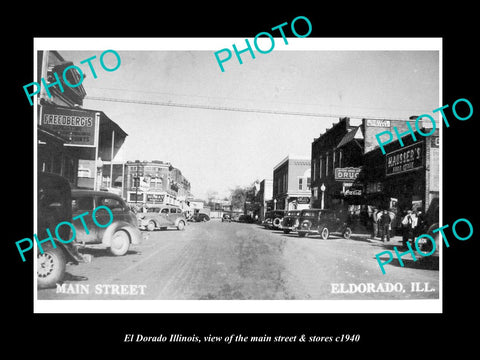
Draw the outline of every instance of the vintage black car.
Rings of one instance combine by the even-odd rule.
[[[238,221],[238,222],[243,223],[253,223],[254,221],[253,217],[249,215],[243,214],[239,216]]]
[[[204,213],[197,213],[199,214],[195,214],[192,219],[193,219],[194,222],[205,222],[210,221],[210,216]]]
[[[341,233],[344,238],[349,239],[352,232],[346,221],[341,213],[334,210],[324,209],[310,209],[306,210],[302,210],[299,216],[299,227],[297,228],[297,232],[300,237],[304,237],[309,234],[319,234],[324,240],[328,239],[329,235],[334,232]]]
[[[270,210],[272,211],[267,211],[265,214],[265,219],[263,222],[264,227],[270,229],[280,229],[281,227],[281,222],[283,218],[285,215],[285,211],[283,210]]]
[[[224,222],[230,222],[232,221],[231,216],[231,215],[226,213],[224,214],[223,215],[221,221]]]
[[[65,221],[72,223],[71,190],[69,183],[66,179],[58,175],[43,172],[39,172],[38,177],[38,210],[37,214],[38,230],[38,239],[45,239],[47,236],[47,228],[54,234],[54,230],[58,224]],[[56,249],[50,242],[42,243],[43,254],[39,249],[37,255],[37,284],[38,288],[46,288],[55,287],[56,283],[61,283],[64,277],[67,263],[79,264],[91,261],[91,256],[80,254],[74,242],[65,243],[59,241],[55,241]],[[59,235],[61,239],[67,239],[71,238],[71,230],[67,225],[59,228]]]
[[[292,231],[296,231],[296,229],[299,225],[299,218],[301,211],[302,210],[289,210],[283,218],[281,223],[281,227],[284,233],[287,234],[291,232]]]

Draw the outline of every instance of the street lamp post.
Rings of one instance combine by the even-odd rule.
[[[322,182],[321,188],[320,186],[321,193],[322,191],[321,204],[321,209],[324,209],[324,196],[326,188],[324,184]]]
[[[100,190],[100,189],[102,186],[103,166],[103,162],[101,158],[99,156],[96,161],[96,172],[97,170],[96,176],[95,187],[94,185],[95,190]]]

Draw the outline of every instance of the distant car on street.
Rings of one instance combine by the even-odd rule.
[[[238,221],[238,222],[243,223],[253,223],[254,221],[253,217],[249,215],[248,215],[243,214],[239,216]]]
[[[225,214],[227,213],[223,214],[222,219],[221,221],[224,222],[230,222],[232,221],[231,216],[230,214]]]
[[[138,224],[140,229],[145,229],[149,231],[152,231],[156,229],[162,229],[175,228],[179,230],[184,230],[187,221],[184,214],[180,208],[176,206],[170,205],[160,205],[158,206],[154,206],[147,208],[147,212],[141,212],[137,213]]]
[[[38,235],[39,239],[44,239],[48,236],[46,231],[47,227],[54,235],[54,230],[58,224],[64,221],[72,223],[71,192],[69,182],[61,176],[49,173],[39,172],[37,180],[38,184],[38,206],[37,213]],[[79,254],[77,246],[72,242],[66,243],[55,240],[56,249],[48,242],[42,244],[43,254],[38,249],[37,256],[37,284],[38,288],[46,288],[55,287],[56,283],[61,283],[64,277],[67,263],[72,263],[76,265],[80,263],[86,263],[91,261],[91,256]],[[58,234],[62,240],[71,238],[71,228],[63,226],[59,228]]]
[[[296,231],[296,229],[299,225],[299,216],[301,212],[301,210],[289,210],[283,218],[281,224],[281,228],[286,235],[292,231]]]
[[[265,219],[263,223],[264,227],[270,229],[280,229],[281,225],[281,222],[285,214],[285,210],[270,210],[272,211],[267,211],[265,214]]]
[[[86,226],[89,231],[87,233],[84,226],[81,221],[74,221],[76,233],[76,242],[86,245],[98,244],[107,247],[113,255],[120,256],[125,255],[129,249],[131,244],[139,244],[141,240],[141,234],[138,229],[138,225],[136,217],[122,198],[116,194],[100,191],[72,189],[71,199],[72,213],[74,217],[88,211],[90,216],[83,217]],[[91,215],[94,209],[99,206],[105,206],[109,208],[113,215],[113,221],[108,227],[102,228],[95,225]],[[105,211],[98,211],[96,215],[97,222],[101,224],[105,224],[109,222],[111,216]]]
[[[299,216],[299,226],[297,230],[299,237],[304,237],[309,234],[319,234],[324,240],[328,239],[331,232],[340,232],[344,238],[349,239],[352,232],[351,229],[336,211],[327,209],[309,209],[307,210],[302,210]]]
[[[196,222],[205,222],[210,221],[210,216],[204,213],[198,213],[193,216],[193,220]]]

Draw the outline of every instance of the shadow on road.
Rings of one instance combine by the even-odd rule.
[[[402,258],[403,266],[402,266],[397,258],[395,258],[389,263],[384,265],[385,269],[388,266],[404,267],[405,268],[424,270],[434,270],[439,271],[439,256],[420,257],[420,255],[415,262],[413,259],[406,259]],[[376,261],[376,257],[372,257]]]
[[[94,248],[87,247],[83,248],[79,248],[79,252],[82,254],[89,254],[93,256],[94,258],[99,257],[116,257],[118,256],[112,254],[108,249],[104,248]],[[137,251],[133,250],[128,250],[126,254],[124,256],[132,255],[136,255],[141,254]]]
[[[88,281],[88,277],[75,275],[70,274],[72,273],[66,272],[62,282],[71,281]]]

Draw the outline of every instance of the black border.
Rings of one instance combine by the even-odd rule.
[[[308,334],[312,335],[361,334],[361,341],[357,344],[294,344],[294,348],[320,351],[367,350],[373,356],[403,353],[409,355],[429,354],[448,345],[462,345],[462,350],[473,343],[474,332],[466,327],[469,320],[475,312],[475,265],[477,228],[471,240],[463,242],[454,240],[444,252],[444,314],[171,314],[33,314],[33,284],[31,259],[21,264],[14,242],[33,230],[32,190],[33,148],[32,109],[25,100],[22,86],[33,80],[33,37],[253,37],[258,33],[301,15],[308,17],[313,25],[312,37],[443,37],[443,104],[451,104],[459,98],[468,98],[474,106],[473,118],[464,122],[452,120],[450,128],[443,131],[443,216],[445,224],[451,224],[458,218],[468,218],[476,228],[479,223],[476,208],[476,150],[478,91],[474,92],[474,83],[478,76],[477,65],[474,8],[457,2],[446,9],[444,5],[421,9],[418,4],[386,3],[381,7],[343,3],[335,10],[317,2],[300,10],[293,9],[291,4],[278,3],[264,13],[260,13],[258,5],[224,3],[218,6],[202,3],[197,10],[187,3],[182,4],[183,9],[170,9],[161,3],[149,4],[113,4],[104,12],[85,3],[38,4],[23,13],[18,26],[2,25],[12,51],[3,63],[8,76],[8,96],[4,95],[8,140],[4,141],[4,178],[6,182],[4,206],[9,210],[4,228],[8,268],[3,293],[9,302],[8,312],[13,314],[10,320],[2,322],[8,345],[17,350],[19,345],[64,349],[70,354],[78,352],[94,354],[132,351],[174,349],[178,355],[184,349],[233,350],[244,348],[243,344],[219,345],[139,344],[122,342],[126,333],[140,333],[147,335],[178,333],[203,336],[208,334],[285,335]],[[254,348],[283,351],[288,345],[260,344]]]

